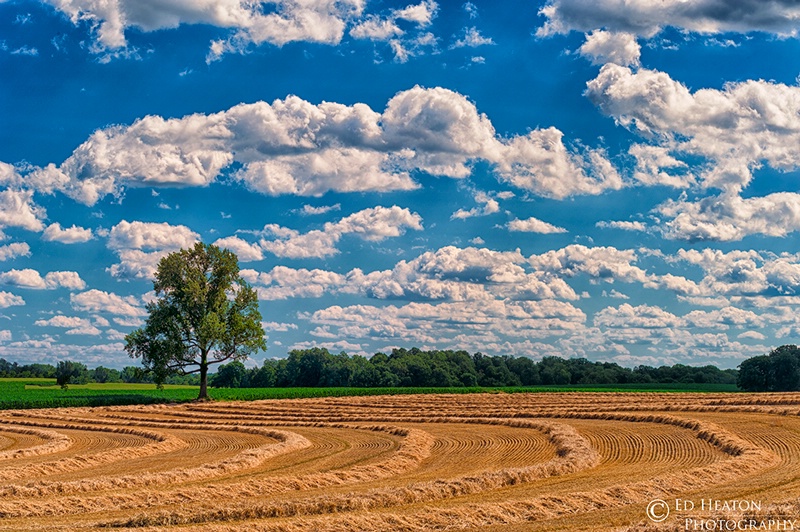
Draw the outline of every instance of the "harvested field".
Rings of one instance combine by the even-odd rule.
[[[558,393],[347,397],[293,400],[11,411],[0,412],[0,530],[49,530],[108,527],[143,530],[177,527],[201,530],[330,531],[365,530],[446,530],[550,531],[563,530],[685,530],[689,521],[789,519],[800,529],[800,394],[761,394]],[[646,516],[649,502],[664,499],[672,514],[658,524]],[[758,501],[745,511],[719,506],[726,501]],[[709,500],[717,501],[715,508],[702,507]]]

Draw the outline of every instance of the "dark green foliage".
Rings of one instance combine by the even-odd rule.
[[[231,388],[248,387],[247,376],[247,370],[242,362],[235,360],[227,364],[220,365],[217,372],[211,379],[211,386],[221,388]]]
[[[20,365],[15,362],[12,363],[0,358],[0,378],[55,378],[56,367],[49,364],[41,364],[37,363],[25,365]]]
[[[120,373],[121,381],[127,383],[153,383],[153,376],[142,368],[133,366],[126,366]]]
[[[254,368],[248,372],[248,382],[250,387],[261,388],[275,387],[276,377],[276,370],[274,365],[268,364],[265,363],[261,368]]]
[[[95,368],[91,373],[93,381],[99,383],[116,382],[120,382],[122,381],[119,370],[107,368],[100,366]]]
[[[701,382],[711,384],[736,384],[738,372],[732,369],[721,370],[714,366],[693,367],[680,364],[672,366],[662,366],[657,368],[649,366],[638,366],[634,368],[630,376],[631,380],[619,382],[644,383],[697,383]]]
[[[233,252],[198,242],[193,248],[172,253],[160,260],[154,280],[154,290],[159,299],[147,305],[149,315],[145,326],[127,335],[125,348],[131,357],[140,358],[145,369],[153,375],[154,382],[160,386],[173,374],[200,373],[200,399],[207,398],[207,379],[209,366],[230,360],[237,361],[245,359],[260,349],[266,350],[256,292],[240,277],[237,257]]]
[[[800,348],[794,345],[785,345],[776,348],[767,355],[763,355],[750,358],[740,364],[737,385],[745,391],[800,391]]]
[[[90,381],[90,375],[87,368],[84,364],[71,361],[59,361],[56,367],[55,372],[56,383],[64,389],[66,389],[70,383],[77,384],[83,384]]]
[[[542,390],[591,389],[595,387],[691,390],[731,390],[737,381],[737,370],[721,370],[713,366],[694,367],[678,364],[673,366],[624,368],[614,363],[547,357],[538,362],[526,357],[471,355],[465,351],[442,350],[394,349],[390,354],[378,353],[369,358],[341,353],[335,355],[323,348],[292,350],[286,359],[266,360],[261,367],[247,368],[237,360],[220,365],[217,374],[210,376],[212,386],[219,388],[303,388],[324,389],[346,387],[353,388],[414,389],[421,388],[476,389],[481,386],[492,389],[525,386],[543,386]],[[98,382],[154,383],[154,374],[141,368],[129,366],[120,371],[99,367],[84,374]],[[743,389],[766,389],[767,369],[747,371],[739,378]],[[195,374],[172,374],[165,379],[164,384],[200,385],[200,375]],[[796,365],[785,349],[780,349],[782,364],[781,377],[790,383]],[[19,366],[0,359],[0,375],[15,376],[12,371],[30,372],[33,366]],[[761,356],[744,362],[743,369],[760,364],[767,368],[768,356]],[[56,367],[50,366],[52,373],[43,368],[33,368],[54,377]],[[216,390],[215,397],[226,392]]]
[[[507,363],[510,357],[488,357],[479,352],[473,356],[475,367],[477,371],[478,384],[481,386],[517,386],[521,385],[521,381],[519,377],[511,372]]]
[[[586,385],[614,385],[631,383],[732,384],[736,382],[737,370],[721,370],[713,366],[695,367],[680,365],[655,368],[643,366],[632,369],[606,362],[592,362],[585,359],[564,359],[557,357],[545,357],[538,363],[527,357],[487,356],[477,352],[473,357],[465,351],[442,350],[394,349],[390,354],[378,353],[369,358],[341,353],[334,355],[323,348],[292,350],[286,359],[265,361],[261,368],[248,369],[240,381],[242,387],[274,386],[279,387],[497,387],[546,385],[553,386]]]
[[[516,358],[512,358],[507,361],[507,365],[510,371],[517,375],[522,385],[526,386],[542,384],[539,370],[539,365],[535,364],[531,359],[524,357],[518,357]]]

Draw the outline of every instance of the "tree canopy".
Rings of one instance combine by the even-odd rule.
[[[266,350],[256,291],[240,276],[237,256],[233,252],[198,242],[194,247],[169,254],[160,260],[155,276],[154,289],[157,299],[147,305],[149,315],[144,326],[127,335],[125,349],[132,358],[141,358],[144,368],[152,373],[157,384],[161,384],[172,374],[200,373],[199,399],[207,399],[207,378],[209,366],[229,360],[242,360],[259,350]]]
[[[767,355],[762,355],[750,358],[740,364],[737,385],[745,391],[795,391],[800,390],[800,348],[794,345],[784,345],[774,349]]]
[[[89,378],[87,368],[84,364],[71,361],[59,361],[56,367],[55,374],[57,384],[66,389],[70,383],[83,383],[88,382]]]
[[[494,356],[450,350],[393,349],[390,353],[377,353],[369,358],[343,353],[333,354],[323,347],[291,350],[287,358],[265,360],[261,367],[246,368],[240,364],[232,363],[221,366],[211,386],[222,387],[432,387],[562,385],[679,383],[692,384],[733,384],[736,380],[736,370],[722,370],[714,366],[693,367],[679,364],[659,367],[641,366],[626,368],[610,362],[594,362],[580,358],[565,359],[548,355],[537,362],[527,357]]]

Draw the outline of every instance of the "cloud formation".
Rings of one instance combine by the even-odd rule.
[[[123,186],[206,186],[219,179],[225,169],[236,162],[242,166],[232,177],[254,191],[270,195],[318,196],[330,191],[345,192],[413,190],[419,186],[409,173],[417,171],[454,178],[469,177],[473,161],[483,160],[493,165],[500,180],[541,196],[560,198],[578,194],[596,194],[623,187],[622,180],[601,149],[569,149],[563,142],[563,133],[552,127],[530,131],[526,136],[498,137],[491,123],[464,95],[445,89],[415,87],[395,94],[381,114],[362,104],[347,105],[325,102],[315,105],[294,96],[281,100],[238,105],[219,113],[167,119],[157,116],[145,116],[129,126],[114,126],[96,131],[59,166],[51,165],[30,172],[25,178],[43,194],[58,190],[89,206],[108,194],[120,194]],[[17,201],[8,222],[40,231],[42,214],[30,203],[31,193],[5,191],[7,202]],[[4,224],[2,206],[5,198],[0,195],[0,224]]]
[[[467,47],[473,48],[486,45],[494,45],[495,43],[492,38],[483,36],[476,27],[463,28],[463,36],[456,40],[451,46],[452,49]]]
[[[77,272],[69,271],[59,271],[49,272],[43,277],[35,270],[26,268],[20,270],[14,269],[0,273],[0,284],[14,286],[31,289],[52,290],[60,288],[66,288],[70,290],[81,290],[85,288],[86,284],[81,278]]]
[[[5,291],[0,291],[0,308],[7,308],[13,306],[24,306],[25,302],[22,297]]]
[[[483,248],[446,246],[435,251],[427,251],[411,261],[400,260],[391,270],[380,270],[366,273],[358,268],[343,274],[322,270],[292,269],[280,265],[265,273],[243,269],[242,276],[259,290],[260,297],[267,299],[283,299],[291,297],[321,297],[327,294],[361,294],[369,298],[387,300],[422,300],[435,301],[538,300],[556,299],[577,300],[578,296],[563,279],[545,272],[535,272],[524,269],[527,260],[518,252],[500,252]]]
[[[536,33],[541,36],[565,33],[576,30],[585,32],[603,28],[611,31],[632,33],[646,37],[652,37],[666,27],[671,27],[706,34],[729,32],[746,33],[760,31],[785,36],[796,35],[800,26],[800,7],[793,0],[778,0],[765,3],[758,0],[661,0],[657,2],[646,0],[597,0],[590,2],[582,0],[549,0],[539,12],[547,21]]]
[[[21,242],[17,242],[1,246],[0,247],[0,261],[10,260],[19,257],[26,257],[31,255],[30,247],[27,243]]]
[[[485,216],[499,212],[500,208],[497,200],[491,197],[486,192],[477,192],[474,197],[475,201],[483,206],[468,209],[460,209],[451,215],[451,219],[465,219],[480,216]]]
[[[749,184],[754,170],[764,163],[777,170],[788,171],[800,168],[800,155],[791,148],[800,142],[800,87],[755,80],[726,84],[723,89],[699,89],[693,93],[683,84],[674,80],[666,73],[642,68],[635,71],[623,66],[607,64],[601,70],[598,76],[587,83],[586,95],[603,112],[625,127],[656,142],[662,149],[658,151],[649,150],[647,174],[660,175],[661,168],[671,168],[686,165],[673,157],[679,155],[701,157],[708,162],[699,174],[702,186],[737,192]],[[644,161],[643,154],[636,158]],[[662,177],[657,182],[668,181]]]
[[[291,298],[322,297],[325,293],[333,293],[346,285],[347,281],[346,276],[334,272],[317,269],[310,270],[301,268],[297,269],[281,266],[275,266],[270,272],[260,272],[250,269],[242,269],[241,274],[245,280],[256,287],[260,298],[267,300],[281,300]]]
[[[613,247],[589,247],[577,244],[568,246],[559,250],[552,250],[539,255],[532,256],[527,260],[535,269],[554,273],[560,276],[571,277],[580,274],[584,274],[594,281],[612,282],[616,281],[645,283],[648,279],[648,275],[644,270],[634,265],[637,260],[636,252],[632,250],[619,250]]]
[[[183,225],[171,225],[165,222],[157,223],[123,220],[111,228],[108,239],[107,247],[115,251],[120,259],[120,263],[112,265],[107,269],[112,276],[124,279],[153,279],[159,260],[171,252],[191,247],[200,239],[200,235]]]
[[[35,321],[34,325],[39,326],[45,326],[63,328],[68,329],[65,334],[72,335],[77,335],[75,334],[94,336],[100,335],[102,331],[85,318],[75,317],[70,317],[62,315],[56,315],[49,319],[45,320],[39,320]]]
[[[352,235],[366,241],[377,242],[404,234],[407,229],[422,230],[422,220],[419,215],[399,206],[386,207],[379,206],[354,213],[336,222],[327,222],[321,230],[314,230],[304,233],[273,224],[266,225],[263,230],[264,238],[259,242],[260,248],[281,257],[294,258],[323,257],[337,254],[338,250],[335,246],[344,235]]]
[[[145,31],[175,28],[182,24],[205,24],[236,30],[232,40],[258,44],[266,42],[279,46],[294,41],[303,41],[333,44],[340,43],[348,18],[361,16],[364,3],[358,0],[324,0],[313,2],[306,2],[294,0],[278,0],[270,7],[242,0],[224,0],[220,2],[208,0],[193,0],[177,3],[164,0],[156,0],[144,3],[133,0],[120,0],[109,2],[90,0],[45,0],[69,17],[74,24],[89,23],[96,40],[95,51],[127,47],[125,32],[129,27]]]
[[[793,296],[800,293],[800,256],[787,254],[776,257],[750,250],[724,252],[708,248],[701,250],[680,250],[674,259],[700,267],[705,274],[699,284],[703,295],[768,296]]]
[[[42,239],[46,241],[55,241],[67,244],[80,243],[87,242],[93,238],[93,233],[91,229],[79,227],[73,224],[70,228],[62,228],[60,224],[56,222],[49,225],[43,232]]]
[[[750,235],[758,234],[779,237],[784,237],[793,232],[800,230],[800,194],[789,192],[779,192],[763,197],[743,198],[735,194],[727,194],[705,197],[693,202],[683,200],[669,201],[657,207],[656,212],[666,218],[662,233],[667,238],[694,242],[701,241],[738,241]]]
[[[516,219],[507,223],[508,231],[517,232],[530,232],[543,234],[566,233],[566,229],[548,223],[534,217],[523,220]]]
[[[27,190],[6,189],[0,191],[0,229],[7,227],[17,227],[32,231],[38,232],[44,230],[44,225],[42,221],[45,217],[46,213],[44,209],[36,205],[33,201],[33,191]]]
[[[517,302],[505,301],[436,303],[411,303],[400,306],[390,305],[382,307],[355,305],[346,307],[334,306],[314,312],[309,318],[310,322],[329,330],[334,330],[340,339],[367,339],[398,342],[411,342],[417,345],[435,345],[445,341],[474,351],[502,343],[501,336],[507,336],[520,340],[545,337],[583,330],[586,317],[583,312],[567,302],[546,300]]]
[[[624,66],[635,65],[639,64],[641,49],[634,35],[627,33],[618,33],[601,30],[597,30],[588,34],[584,43],[579,50],[580,55],[587,58],[595,65],[602,65],[608,63],[612,63]]]
[[[95,289],[92,289],[85,292],[70,295],[70,300],[72,307],[77,310],[95,313],[105,312],[117,316],[132,318],[139,318],[147,315],[147,311],[141,306],[141,302],[136,298],[132,296],[120,296],[116,294]]]

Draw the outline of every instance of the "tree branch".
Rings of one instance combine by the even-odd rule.
[[[208,365],[220,363],[228,360],[232,358],[233,358],[233,354],[231,354],[223,358],[217,359],[215,358],[209,361]]]

